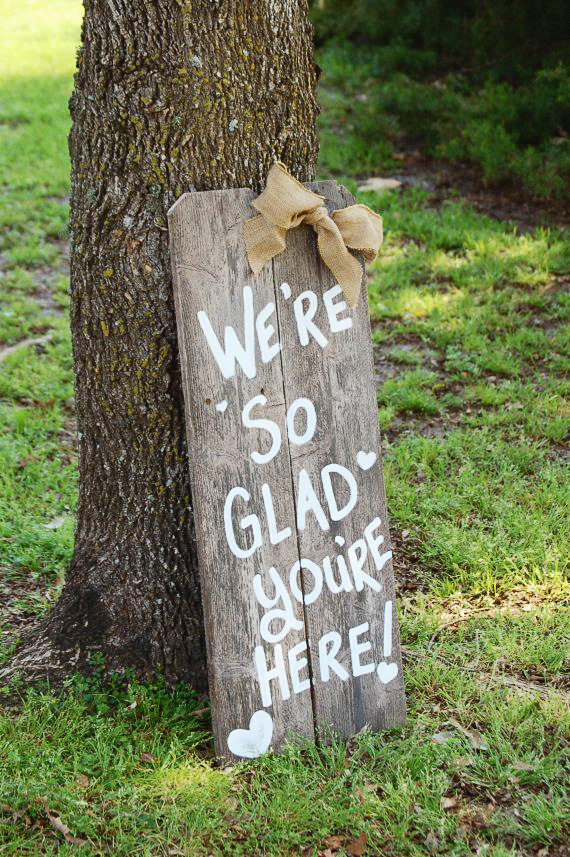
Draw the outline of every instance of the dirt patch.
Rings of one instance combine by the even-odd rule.
[[[394,177],[400,181],[404,187],[417,187],[430,193],[430,203],[436,207],[454,198],[456,194],[478,212],[497,220],[513,222],[521,233],[534,229],[539,226],[570,227],[570,213],[564,204],[551,200],[536,200],[513,183],[484,187],[480,171],[465,164],[429,160],[423,158],[416,153],[402,155],[400,171],[394,173]]]
[[[38,613],[55,600],[54,587],[42,579],[36,580],[31,574],[28,578],[22,577],[5,580],[0,584],[0,639],[5,646],[9,646],[14,642],[26,631],[37,625],[40,617]]]
[[[399,596],[405,593],[423,591],[427,590],[427,576],[422,571],[420,563],[414,552],[413,545],[409,540],[406,530],[401,530],[392,523],[390,527],[390,536],[393,555],[393,565],[396,590]]]

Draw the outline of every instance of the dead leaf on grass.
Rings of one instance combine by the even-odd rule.
[[[367,845],[367,837],[365,833],[361,833],[356,839],[346,845],[345,848],[348,854],[352,855],[352,857],[362,857],[365,853]]]
[[[78,785],[82,788],[86,788],[88,787],[90,783],[89,778],[85,775],[80,773],[77,777],[76,781]]]
[[[455,737],[455,733],[451,731],[441,731],[435,733],[432,737],[432,743],[437,744],[445,744],[450,740]]]
[[[476,730],[471,729],[467,729],[461,725],[458,721],[452,718],[449,722],[467,738],[472,749],[477,750],[485,751],[489,750],[489,746],[486,740],[481,733]]]
[[[441,803],[442,809],[447,810],[452,809],[457,806],[458,800],[456,797],[443,797]]]
[[[157,757],[156,757],[149,753],[145,752],[144,752],[140,754],[139,760],[144,763],[150,763],[158,761]]]
[[[12,813],[11,819],[11,823],[15,825],[20,819],[24,819],[24,824],[27,818],[26,814],[27,810],[25,808],[16,811]],[[5,808],[9,811],[9,806]]]
[[[332,852],[336,852],[340,850],[344,843],[345,837],[338,835],[330,835],[324,842],[325,847]]]
[[[427,836],[425,842],[426,847],[430,853],[437,853],[439,846],[439,841],[436,835],[431,830]]]
[[[87,839],[72,836],[68,827],[63,822],[58,812],[51,811],[46,806],[46,811],[48,819],[54,830],[62,835],[67,843],[73,845],[82,845],[87,844]]]

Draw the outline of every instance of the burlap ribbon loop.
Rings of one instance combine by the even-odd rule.
[[[323,204],[324,198],[306,188],[289,173],[284,165],[277,162],[270,168],[265,189],[252,203],[260,214],[244,223],[244,235],[247,257],[253,273],[257,275],[269,260],[286,249],[286,232],[304,223],[312,226],[316,233],[319,253],[341,287],[351,307],[356,307],[362,280],[362,269],[359,261],[350,253],[348,248],[362,253],[368,263],[375,258],[383,239],[382,218],[366,206],[359,204],[335,211],[330,216]]]

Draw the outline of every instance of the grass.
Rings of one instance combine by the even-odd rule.
[[[0,854],[223,855],[426,855],[564,855],[570,833],[568,675],[570,533],[567,452],[570,428],[569,235],[553,228],[518,234],[512,225],[483,218],[453,197],[436,209],[425,192],[409,191],[358,197],[384,214],[386,243],[369,279],[389,507],[402,588],[399,601],[410,716],[404,728],[384,734],[368,733],[318,749],[294,741],[284,753],[225,769],[213,760],[208,709],[187,687],[169,693],[159,681],[143,686],[128,675],[108,678],[97,660],[92,679],[72,678],[58,697],[38,689],[25,693],[22,711],[0,710]],[[0,0],[4,29],[0,86],[0,162],[3,176],[0,233],[0,350],[32,337],[43,341],[14,350],[0,362],[0,617],[5,633],[0,657],[9,657],[9,639],[56,599],[72,548],[76,472],[65,250],[68,187],[67,106],[80,14],[76,0],[27,0],[18,6]],[[351,173],[345,153],[337,146],[339,170]]]

